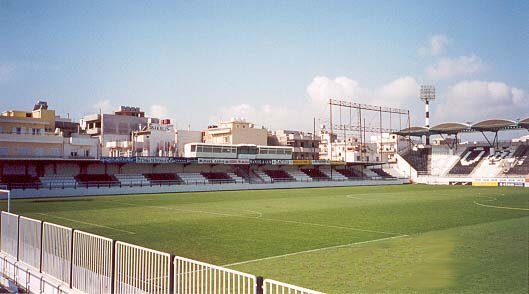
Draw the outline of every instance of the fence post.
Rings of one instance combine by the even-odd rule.
[[[169,293],[175,293],[175,282],[174,284],[175,278],[175,267],[174,263],[175,259],[175,255],[171,254],[170,257],[170,262],[169,281]]]
[[[41,235],[40,242],[40,256],[39,269],[39,273],[42,273],[43,263],[43,236],[44,238],[43,231],[44,221],[41,221],[41,227],[40,231],[41,231],[40,237]]]
[[[112,240],[112,250],[111,269],[111,289],[110,293],[115,293],[115,280],[116,272],[115,274],[116,268],[115,270],[116,264],[116,240]]]
[[[20,215],[18,215],[17,220],[17,247],[16,260],[19,261],[20,245]]]
[[[74,237],[75,229],[72,229],[71,231],[70,250],[70,269],[69,286],[71,290],[73,287],[73,270],[74,252]]]
[[[265,293],[263,291],[263,281],[264,281],[263,277],[259,276],[257,276],[256,279],[256,294],[261,294]]]

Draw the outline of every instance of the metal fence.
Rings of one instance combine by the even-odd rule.
[[[18,219],[18,215],[17,215],[2,211],[1,216],[1,223],[2,225],[0,230],[1,240],[1,251],[6,253],[14,257],[18,257],[18,231],[19,233],[18,226],[19,226]]]
[[[91,234],[66,227],[1,211],[0,246],[0,274],[11,280],[30,293],[127,293],[188,294],[321,294],[319,292],[221,267],[178,256],[173,257],[169,254]]]
[[[304,288],[273,280],[269,279],[265,279],[263,285],[263,294],[324,294],[320,292]]]
[[[236,294],[252,294],[256,293],[257,285],[255,276],[225,268],[185,258],[181,257],[175,256],[174,261],[174,294],[193,294],[200,293],[223,294],[227,293]]]
[[[41,263],[42,222],[40,221],[21,216],[20,215],[18,226],[19,224],[19,260],[37,269],[40,269]]]
[[[170,278],[171,264],[171,258],[169,254],[130,244],[118,241],[116,243],[115,284],[114,293],[145,293],[166,294],[171,293],[170,287],[171,277]]]
[[[87,293],[108,293],[112,292],[112,284],[113,240],[111,239],[80,231],[74,231],[73,236],[73,244],[72,277],[72,288]]]

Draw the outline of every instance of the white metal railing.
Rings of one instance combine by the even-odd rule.
[[[1,238],[1,251],[6,253],[14,257],[18,257],[18,231],[19,233],[18,227],[19,223],[18,222],[18,215],[2,211],[1,214],[1,228],[0,232]]]
[[[20,216],[19,223],[19,260],[37,269],[40,269],[41,257],[41,250],[42,228],[42,221],[36,220],[22,216]]]
[[[174,259],[174,294],[194,294],[198,293],[219,294],[223,294],[227,293],[234,294],[252,294],[256,293],[257,285],[255,276],[241,272],[177,256]]]
[[[43,225],[42,256],[42,272],[50,275],[66,283],[70,283],[70,274],[72,239],[72,229],[70,228],[50,223],[44,221]]]
[[[0,274],[29,293],[120,293],[191,294],[319,294],[319,292],[300,287],[263,278],[226,268],[178,256],[172,258],[170,254],[102,237],[70,228],[1,211],[1,231]]]
[[[72,288],[79,290],[86,293],[110,293],[112,290],[112,273],[113,251],[113,240],[111,239],[80,231],[74,231],[73,236],[73,243],[72,276]]]
[[[324,294],[324,293],[293,285],[273,280],[269,279],[265,279],[263,285],[263,294]]]
[[[115,284],[114,293],[151,293],[160,294],[170,293],[170,281],[171,259],[169,254],[134,245],[117,241],[115,251],[116,256],[115,263]]]

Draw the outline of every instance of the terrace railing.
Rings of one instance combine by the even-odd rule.
[[[182,257],[118,241],[66,227],[1,211],[0,238],[0,275],[14,283],[19,287],[30,293],[133,293],[188,294],[204,293],[213,294],[281,294],[285,293],[300,294],[320,294],[320,292],[276,281]]]

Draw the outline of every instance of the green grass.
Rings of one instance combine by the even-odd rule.
[[[13,203],[15,213],[64,225],[139,245],[219,265],[238,263],[230,268],[330,293],[528,293],[529,201],[529,189],[506,187],[501,188],[405,185],[393,186],[305,189],[107,196],[61,199],[18,200]],[[475,203],[522,209],[518,210],[479,206]]]

